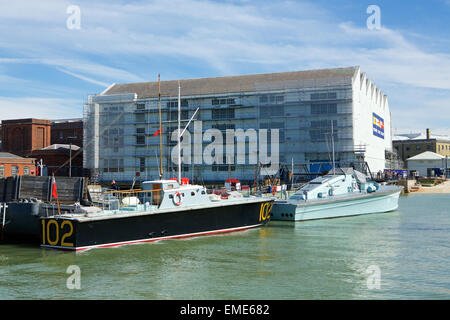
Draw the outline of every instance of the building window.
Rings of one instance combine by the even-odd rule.
[[[283,105],[280,105],[276,106],[262,106],[259,108],[260,112],[260,116],[261,118],[280,117],[284,116],[284,107]]]
[[[29,175],[29,167],[24,167],[24,175]]]
[[[136,105],[136,109],[139,110],[144,110],[145,108],[145,104],[141,103],[140,103]]]
[[[135,115],[136,117],[136,121],[137,123],[141,123],[145,122],[145,114],[143,114],[140,113]]]
[[[178,108],[178,100],[174,100],[176,101],[171,101],[167,102],[167,108],[171,109],[172,108]],[[180,102],[180,106],[183,107],[188,107],[188,105],[189,105],[187,100],[181,100]]]
[[[212,119],[215,120],[230,119],[234,119],[235,117],[235,109],[233,108],[228,108],[224,109],[216,109],[212,110]]]
[[[141,135],[143,136],[138,135],[140,136],[136,136],[136,144],[139,145],[144,145],[145,143],[145,136]]]
[[[427,145],[426,148],[427,150],[431,150],[431,145]]]
[[[336,103],[333,103],[329,104],[312,104],[311,107],[311,114],[336,114],[337,112],[337,105]]]
[[[139,157],[140,168],[140,172],[145,172],[145,158],[141,157],[140,159]]]
[[[313,100],[321,100],[332,99],[336,99],[337,97],[337,96],[336,92],[323,92],[321,93],[313,93],[310,95],[310,99]]]
[[[177,120],[178,118],[178,111],[171,111],[168,113],[169,119],[167,120]],[[180,118],[181,120],[185,120],[189,119],[189,115],[187,110],[184,110],[180,112]]]
[[[64,136],[62,131],[59,131],[59,140],[62,140],[63,139],[63,135]]]
[[[419,145],[417,145],[416,148],[416,150],[420,151],[421,150],[421,146]]]
[[[320,120],[318,121],[311,121],[311,128],[309,131],[311,141],[315,142],[318,141],[331,141],[331,120]],[[336,141],[338,138],[337,120],[332,120],[333,122],[333,137]]]
[[[118,172],[123,172],[124,170],[124,163],[123,159],[104,159],[104,166],[103,171],[106,172],[113,172],[111,173]]]
[[[235,99],[233,98],[227,98],[225,99],[212,99],[212,105],[231,105],[235,104]]]
[[[0,178],[5,177],[5,167],[4,166],[0,166]]]
[[[282,95],[263,95],[259,97],[259,102],[262,103],[273,103],[271,104],[279,103],[283,103],[284,101],[284,96]]]
[[[19,169],[17,166],[12,166],[11,169],[11,176],[15,177],[16,176],[17,176]]]

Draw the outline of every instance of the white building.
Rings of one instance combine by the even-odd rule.
[[[414,171],[418,172],[419,176],[426,177],[433,177],[437,175],[445,174],[445,169],[447,165],[446,162],[446,157],[436,153],[430,151],[426,151],[415,156],[411,157],[406,160],[407,161],[408,169],[410,172]]]
[[[223,132],[227,129],[269,129],[279,129],[279,164],[290,169],[293,160],[296,172],[303,170],[316,171],[330,168],[332,156],[331,131],[333,126],[336,164],[342,166],[353,165],[357,168],[366,161],[373,173],[385,169],[385,151],[392,151],[391,118],[387,96],[357,67],[342,68],[196,79],[180,80],[181,90],[181,107],[182,129],[198,106],[196,119],[202,121],[202,132],[215,127]],[[84,110],[85,131],[84,138],[84,166],[99,174],[101,180],[131,181],[136,175],[146,179],[159,177],[159,137],[152,135],[159,129],[158,96],[158,81],[152,82],[125,84],[113,84],[101,94],[90,96]],[[171,134],[177,126],[177,110],[178,80],[160,82],[163,136],[163,166],[165,179],[175,175],[176,165],[171,162],[170,155],[177,142],[171,140]],[[230,175],[241,180],[253,181],[257,172],[265,176],[264,167],[259,172],[255,163],[236,164],[235,159],[224,159],[226,163],[207,164],[183,164],[183,175],[201,181],[225,181]],[[249,156],[250,145],[244,151]],[[203,149],[209,142],[203,141]],[[190,125],[190,133],[194,126]]]

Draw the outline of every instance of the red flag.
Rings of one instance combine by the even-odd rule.
[[[163,133],[162,127],[161,130],[157,130],[153,135],[153,136],[157,136],[159,133]]]
[[[52,197],[58,199],[57,189],[56,182],[54,177],[53,175],[52,182]]]

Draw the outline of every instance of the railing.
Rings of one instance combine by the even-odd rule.
[[[103,191],[100,197],[99,202],[101,202],[103,211],[106,208],[110,210],[118,210],[121,208],[127,208],[125,207],[133,208],[139,205],[145,205],[146,203],[150,203],[150,205],[157,205],[159,206],[162,200],[161,195],[158,200],[155,197],[156,204],[153,203],[154,197],[153,198],[154,192],[161,191],[164,189],[157,189],[143,190],[139,189],[127,190],[116,190],[106,189],[106,191]]]

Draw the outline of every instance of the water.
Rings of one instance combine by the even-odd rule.
[[[296,223],[272,221],[267,227],[218,236],[202,237],[185,240],[167,240],[159,242],[110,248],[94,249],[80,253],[65,252],[22,245],[0,245],[0,299],[263,299],[450,299],[450,195],[440,194],[414,194],[400,199],[399,210],[389,213]],[[66,283],[69,276],[66,272],[69,265],[78,265],[81,272],[80,281],[81,289],[68,289]],[[369,267],[380,271],[379,289],[369,289],[374,273],[366,273]]]

